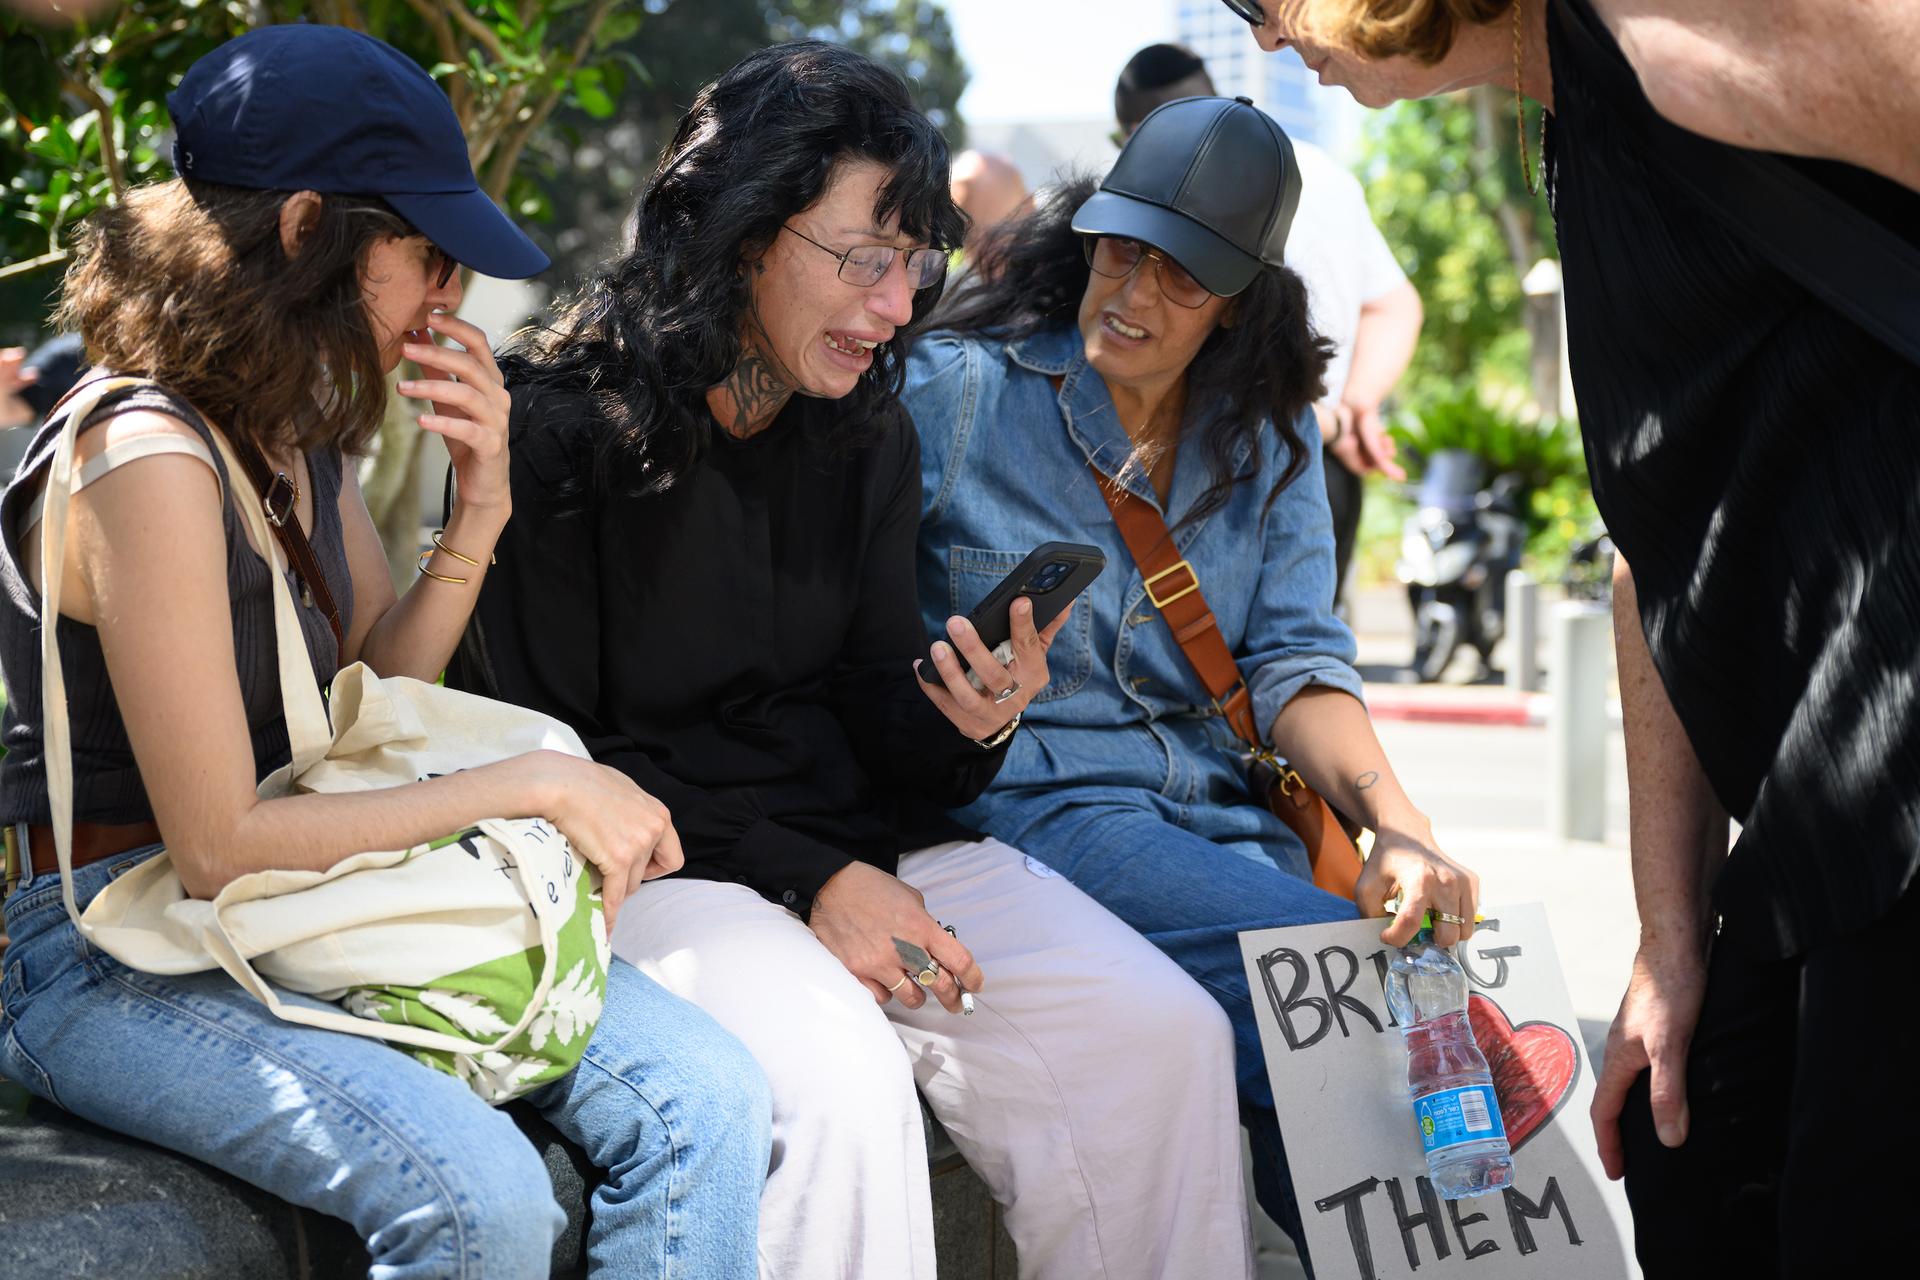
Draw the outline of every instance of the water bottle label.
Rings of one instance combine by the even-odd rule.
[[[1472,1085],[1437,1092],[1418,1098],[1414,1102],[1416,1117],[1424,1152],[1430,1156],[1435,1152],[1466,1143],[1506,1137],[1494,1089],[1486,1085]]]

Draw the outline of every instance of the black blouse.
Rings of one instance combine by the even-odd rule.
[[[1654,112],[1619,49],[1585,0],[1556,0],[1548,17],[1556,104],[1548,144],[1551,190],[1565,277],[1573,377],[1596,502],[1633,572],[1650,653],[1718,797],[1744,828],[1718,884],[1719,905],[1771,923],[1780,950],[1791,954],[1877,920],[1909,886],[1920,858],[1920,371],[1772,265],[1665,173],[1654,131],[1676,129]],[[1920,233],[1920,199],[1855,168],[1807,162],[1802,169],[1901,235]]]
[[[686,876],[739,882],[804,915],[820,885],[855,858],[893,872],[903,851],[971,835],[944,815],[984,791],[1005,756],[966,739],[920,691],[910,663],[929,643],[918,612],[913,571],[921,489],[917,435],[902,409],[871,444],[830,451],[817,440],[831,404],[796,397],[769,428],[743,442],[714,426],[704,457],[666,493],[636,498],[637,462],[617,462],[606,486],[591,483],[593,433],[576,402],[515,389],[510,425],[514,511],[448,682],[552,714],[576,727],[595,759],[627,774],[668,806],[687,855]]]

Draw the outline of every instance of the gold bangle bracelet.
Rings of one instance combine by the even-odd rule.
[[[456,577],[435,573],[427,567],[427,563],[434,553],[434,548],[429,548],[420,552],[417,566],[418,572],[425,576],[447,583],[455,585],[466,585],[470,580],[465,577]]]
[[[444,530],[436,530],[432,536],[432,542],[435,548],[468,565],[475,567],[480,567],[480,562],[454,550],[445,544],[443,538]],[[490,555],[489,564],[497,564],[497,556]]]

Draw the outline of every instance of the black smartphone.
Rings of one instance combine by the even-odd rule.
[[[1043,631],[1101,574],[1106,562],[1104,553],[1097,546],[1050,541],[1039,546],[994,587],[967,615],[985,647],[993,651],[1011,642],[1011,605],[1023,595],[1032,601],[1034,630]],[[920,679],[933,686],[943,683],[930,651],[919,667]],[[965,656],[954,650],[963,671],[971,670]]]

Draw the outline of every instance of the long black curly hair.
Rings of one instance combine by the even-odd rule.
[[[590,280],[550,325],[517,334],[500,361],[510,387],[567,393],[554,404],[586,404],[595,434],[596,482],[605,482],[618,462],[639,493],[667,490],[699,459],[711,436],[705,392],[728,378],[741,358],[743,323],[751,309],[750,276],[740,265],[766,251],[785,222],[820,199],[840,161],[871,160],[890,171],[874,213],[878,223],[897,213],[902,233],[945,250],[961,243],[966,219],[950,197],[948,146],[895,73],[848,48],[803,40],[757,50],[699,92],[638,199],[631,245]],[[904,381],[908,336],[941,297],[938,285],[916,294],[913,321],[880,347],[853,392],[836,403],[815,437],[830,447],[863,439],[884,426]]]
[[[1188,404],[1214,410],[1189,421],[1184,431],[1204,431],[1212,483],[1181,523],[1209,515],[1225,504],[1232,487],[1259,474],[1270,428],[1288,453],[1287,465],[1265,501],[1268,507],[1305,467],[1304,445],[1296,426],[1301,413],[1325,393],[1324,374],[1333,346],[1310,328],[1305,285],[1297,274],[1284,267],[1263,266],[1248,287],[1233,299],[1231,315],[1208,336],[1188,368]],[[1075,212],[1097,188],[1097,179],[1082,175],[1058,187],[1035,209],[990,231],[972,258],[974,284],[960,291],[934,319],[933,328],[966,336],[1016,342],[1041,331],[1077,325],[1078,311],[1091,274],[1080,236],[1070,226]],[[1242,441],[1250,446],[1246,465],[1236,473],[1232,460]]]

